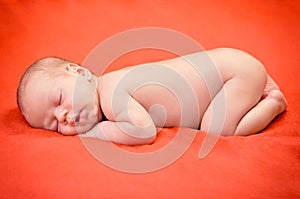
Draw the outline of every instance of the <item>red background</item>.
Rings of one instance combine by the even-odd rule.
[[[181,1],[96,1],[92,0],[84,1],[8,1],[0,0],[0,35],[1,85],[0,94],[1,98],[0,141],[0,198],[134,198],[226,198],[300,198],[300,133],[298,129],[300,118],[300,91],[298,82],[300,69],[300,2],[295,0],[275,1],[244,0],[240,1],[227,0]],[[144,174],[128,174],[113,170],[101,164],[89,154],[77,137],[64,137],[54,132],[32,129],[25,123],[17,109],[15,94],[19,79],[25,68],[38,58],[51,55],[59,56],[81,63],[91,50],[102,41],[117,33],[130,29],[150,26],[169,28],[183,33],[196,40],[206,49],[218,47],[232,47],[242,49],[252,54],[264,63],[269,73],[280,86],[286,96],[289,103],[288,110],[274,121],[260,134],[247,137],[221,137],[212,152],[202,160],[198,160],[198,152],[206,132],[199,132],[191,147],[178,161],[166,168],[155,172]],[[161,59],[169,55],[150,52],[129,56],[119,60],[113,64],[115,68],[142,62]],[[122,148],[139,152],[157,149],[169,142],[174,136],[176,128],[164,130],[154,145],[135,147]]]

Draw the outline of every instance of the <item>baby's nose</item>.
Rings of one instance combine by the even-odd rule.
[[[62,111],[57,111],[55,112],[55,116],[60,123],[66,124],[67,120],[66,122],[66,116],[68,112],[67,110],[60,110]]]

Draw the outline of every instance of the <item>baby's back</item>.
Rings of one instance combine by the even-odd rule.
[[[156,126],[163,127],[184,126],[194,128],[199,128],[200,123],[203,116],[210,103],[215,96],[221,89],[223,85],[226,81],[242,71],[238,68],[235,68],[223,62],[224,56],[229,56],[221,49],[218,49],[209,51],[192,54],[186,56],[164,61],[139,65],[125,68],[124,69],[109,73],[102,77],[99,90],[102,110],[109,120],[114,120],[113,108],[114,102],[119,103],[126,103],[118,93],[122,92],[127,100],[126,95],[132,96],[137,102],[141,104],[150,115]],[[238,55],[245,56],[243,52],[235,50]]]
[[[122,69],[114,72],[109,73],[103,76],[101,82],[102,86],[101,95],[101,103],[104,113],[108,118],[113,120],[112,107],[109,101],[113,99],[114,92],[119,92],[118,88],[126,89],[126,92],[139,102],[150,114],[156,126],[163,126],[167,127],[178,126],[186,126],[198,128],[201,119],[211,100],[222,86],[222,81],[217,69],[212,63],[207,55],[204,53],[197,53],[186,56],[164,61],[139,65]],[[214,88],[208,84],[211,79],[220,84],[216,86],[214,83]],[[197,125],[194,119],[189,118],[182,121],[182,117],[190,117],[197,118],[194,114],[198,115]],[[205,73],[210,72],[210,77],[205,77]],[[210,97],[209,89],[212,94]]]

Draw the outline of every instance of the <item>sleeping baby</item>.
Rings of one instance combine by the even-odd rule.
[[[252,56],[242,51],[228,48],[218,48],[158,62],[142,64],[107,73],[99,77],[95,76],[86,68],[67,60],[56,57],[46,57],[35,62],[25,72],[18,87],[17,100],[20,111],[30,126],[59,132],[65,135],[77,135],[85,137],[93,137],[112,142],[131,145],[146,144],[152,143],[162,128],[180,126],[202,130],[210,133],[231,136],[249,135],[260,132],[278,115],[286,109],[287,105],[286,99],[276,84],[266,72],[262,64]],[[223,117],[220,129],[214,128],[213,118],[218,114]]]

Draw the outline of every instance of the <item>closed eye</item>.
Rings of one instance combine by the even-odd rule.
[[[60,90],[59,98],[57,102],[57,106],[60,106],[62,101],[62,93]],[[56,124],[56,129],[55,127],[57,133],[58,131],[59,133],[59,127],[60,121],[59,123],[57,116],[56,118],[56,122],[55,120]]]
[[[60,93],[58,103],[57,105],[60,106],[62,101],[62,92],[60,90]]]

